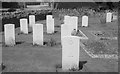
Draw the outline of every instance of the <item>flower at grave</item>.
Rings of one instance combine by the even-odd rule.
[[[75,28],[71,33],[71,35],[76,36],[77,33]]]

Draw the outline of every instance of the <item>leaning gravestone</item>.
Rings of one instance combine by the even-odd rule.
[[[54,33],[54,18],[53,20],[52,15],[47,15],[46,25],[47,27],[47,33],[51,33],[50,34]]]
[[[82,15],[82,27],[88,27],[88,16],[84,15],[83,17]]]
[[[33,26],[33,45],[37,44],[38,45],[43,45],[43,24],[36,24],[34,25]]]
[[[62,38],[62,42],[63,40],[62,45],[62,69],[65,70],[69,70],[74,68],[75,69],[79,69],[79,47],[80,49],[79,45],[80,47],[80,42],[78,41],[80,41],[79,37],[73,36],[66,36]]]
[[[5,44],[9,46],[14,46],[15,44],[15,25],[13,24],[5,24],[4,27],[4,32],[5,40]]]
[[[106,22],[111,22],[112,20],[112,13],[110,12],[108,12],[106,16]]]
[[[33,27],[33,26],[35,23],[35,15],[29,15],[29,27]]]
[[[28,34],[28,23],[27,19],[20,19],[20,29],[22,33],[27,34]]]

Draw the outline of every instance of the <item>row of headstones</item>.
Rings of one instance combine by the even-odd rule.
[[[46,21],[47,33],[54,33],[54,20],[52,16],[53,15],[48,15],[46,16],[47,20]],[[24,34],[28,34],[28,24],[27,19],[20,19],[20,28],[21,32],[26,33]],[[35,16],[34,15],[30,15],[29,18],[29,27],[32,27],[33,28],[36,23],[35,22]]]
[[[29,18],[29,26],[28,23],[28,19],[25,18],[21,19],[20,20],[20,32],[24,34],[28,34],[28,28],[31,27],[32,27],[33,35],[33,46],[35,44],[39,45],[43,45],[43,24],[39,24],[35,23],[35,16],[34,15],[30,15]],[[15,24],[5,24],[4,27],[4,31],[5,41],[5,45],[12,46],[14,46],[16,44],[15,39]],[[54,18],[53,20],[52,15],[48,15],[46,16],[47,20],[46,21],[47,33],[51,33],[49,34],[54,33]]]
[[[47,29],[47,33],[54,33],[54,20],[51,15],[47,15],[47,19],[46,23]],[[70,16],[66,16],[64,17],[65,19],[64,24],[75,24],[75,28],[77,31],[78,17],[73,16],[73,18],[72,16],[70,20]],[[20,19],[20,24],[21,32],[28,34],[28,30],[27,19]],[[88,25],[88,16],[83,16],[82,19],[82,26],[83,26],[87,27]],[[30,22],[29,26],[32,27],[33,25],[34,23],[35,25],[35,17],[36,16],[32,15],[30,16],[29,17],[29,24]],[[112,13],[108,12],[110,13],[107,13],[106,18],[106,22],[111,22],[112,20]],[[71,21],[72,21],[72,22],[71,23]],[[74,22],[73,23],[73,21],[74,21]],[[24,23],[25,23],[25,24],[24,25]]]
[[[35,21],[35,16],[34,15],[30,15],[29,18],[29,26],[28,24],[28,20],[26,18],[22,19],[20,19],[20,31],[25,34],[28,34],[28,26],[31,27],[32,27],[33,33],[33,44],[38,43],[36,44],[42,45],[43,43],[43,24],[36,24]],[[72,29],[76,29],[77,31],[78,21],[78,17],[72,16],[74,17],[66,16],[65,17],[65,21],[64,21],[66,25],[62,25],[61,28],[61,36],[65,35],[69,35],[67,34],[71,35],[71,33]],[[13,24],[5,24],[4,26],[5,40],[5,44],[8,45],[12,46],[15,45],[15,25]],[[46,19],[47,18],[46,22],[47,32],[48,33],[54,33],[54,20],[52,16],[53,15],[47,15]],[[65,28],[65,30],[63,27],[68,25],[68,24],[72,26],[69,26],[69,28]],[[63,31],[65,32],[62,32]]]
[[[31,27],[32,27],[33,33],[33,44],[35,44],[35,42],[40,45],[42,45],[43,42],[40,41],[44,41],[43,40],[39,41],[40,39],[44,39],[42,37],[44,36],[39,34],[44,34],[42,33],[43,31],[43,24],[36,24],[35,21],[35,16],[34,15],[30,15],[29,18],[29,26],[28,24],[28,20],[26,18],[20,19],[20,31],[25,34],[28,34],[28,26]],[[15,25],[13,24],[5,24],[4,27],[5,32],[4,30],[5,34],[5,44],[8,45],[12,46],[15,45]],[[52,16],[53,15],[47,15],[46,19],[47,18],[46,22],[47,32],[48,33],[54,33],[54,20]],[[78,19],[79,18],[74,16],[70,18],[70,16],[65,16],[65,22],[64,20],[65,24],[73,24],[73,26],[69,26],[72,28],[74,27],[77,31],[77,29]],[[67,31],[63,32],[65,35],[65,32],[69,32],[70,33],[66,33],[69,34],[71,33],[68,31],[73,29],[67,29],[65,30]],[[38,43],[38,41],[41,42],[42,43]],[[63,31],[62,28],[61,31]],[[75,27],[74,25],[75,22]]]

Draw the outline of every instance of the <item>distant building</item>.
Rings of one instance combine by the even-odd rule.
[[[5,5],[6,8],[22,8],[34,10],[41,9],[53,9],[54,7],[54,0],[18,0],[20,1],[14,0],[2,0],[3,6],[4,7]],[[7,7],[7,5],[8,5],[8,6]],[[13,7],[11,7],[11,6],[12,6]]]

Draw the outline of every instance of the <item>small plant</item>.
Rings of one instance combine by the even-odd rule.
[[[62,65],[61,64],[57,64],[55,65],[56,69],[58,68],[62,68]]]
[[[36,46],[40,46],[37,44],[33,44],[34,48]]]
[[[57,72],[58,72],[58,68],[62,68],[62,65],[61,64],[57,64],[55,65],[56,71]]]
[[[104,18],[100,19],[100,23],[103,24],[107,23],[106,22],[106,20],[107,19]]]
[[[79,71],[79,69],[75,67],[71,67],[73,68],[69,69],[69,71]]]
[[[21,32],[19,33],[17,34],[19,35],[23,34],[25,33]]]
[[[49,38],[51,39],[47,42],[47,46],[51,46],[52,47],[56,45],[56,41],[52,38]]]
[[[2,62],[0,66],[0,71],[3,71],[6,67]]]
[[[105,37],[101,37],[100,40],[109,40],[109,39]]]

